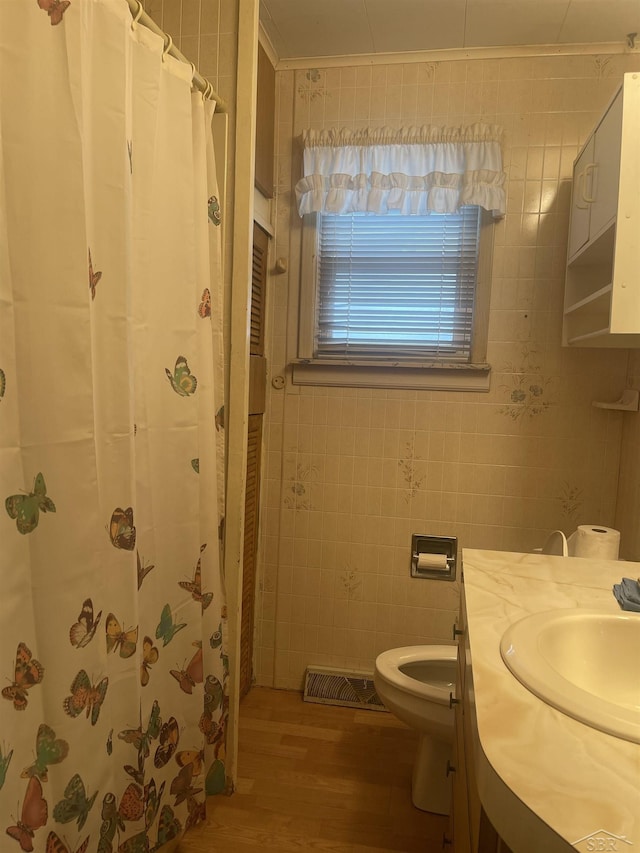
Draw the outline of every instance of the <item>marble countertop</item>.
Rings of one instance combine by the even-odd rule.
[[[499,644],[506,627],[531,613],[562,608],[596,608],[615,613],[621,612],[610,588],[624,576],[640,576],[640,563],[464,549],[463,564],[468,638],[471,658],[477,741],[474,745],[477,781],[481,801],[496,830],[516,853],[604,850],[640,852],[640,745],[611,736],[577,721],[550,706],[532,694],[513,676],[501,659]]]

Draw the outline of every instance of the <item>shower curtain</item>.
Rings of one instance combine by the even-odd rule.
[[[135,853],[165,848],[204,816],[205,794],[224,790],[227,701],[226,612],[220,565],[224,456],[220,249],[220,217],[210,128],[214,104],[191,90],[192,68],[166,55],[163,39],[133,21],[125,0],[1,0],[0,9],[0,608],[0,850],[57,853]]]

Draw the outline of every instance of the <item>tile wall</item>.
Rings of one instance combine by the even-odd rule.
[[[228,101],[232,101],[235,93],[235,70],[237,62],[237,0],[144,0],[143,4],[147,12],[161,28],[171,36],[175,45],[192,62],[203,76],[210,80],[220,95]]]
[[[495,226],[495,235],[488,359],[493,367],[491,391],[484,394],[291,386],[286,365],[293,353],[287,338],[288,295],[299,285],[296,264],[270,280],[268,340],[269,374],[287,377],[284,390],[269,389],[262,508],[256,671],[258,684],[300,689],[306,666],[316,664],[371,671],[377,653],[396,645],[449,641],[459,599],[458,584],[409,578],[411,533],[454,534],[465,547],[527,551],[542,544],[552,529],[570,532],[583,522],[614,526],[622,442],[637,471],[640,460],[640,427],[624,425],[629,415],[592,408],[592,400],[614,400],[626,384],[630,358],[627,350],[564,350],[560,344],[571,169],[578,150],[627,70],[640,70],[640,54],[387,64],[278,72],[276,235],[271,258],[295,259],[300,227],[291,190],[300,175],[300,132],[305,128],[468,124],[481,121],[503,126],[508,215]],[[627,529],[622,544],[638,556],[639,536]],[[639,507],[637,475],[624,486]],[[635,356],[630,365],[640,381],[640,364]]]

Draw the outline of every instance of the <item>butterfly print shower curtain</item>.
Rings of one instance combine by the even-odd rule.
[[[204,814],[205,796],[224,790],[228,675],[226,611],[220,568],[219,530],[224,528],[224,433],[215,420],[224,403],[220,223],[209,218],[210,202],[218,196],[211,129],[214,104],[191,92],[192,67],[163,54],[163,40],[132,20],[126,0],[1,0],[0,11],[0,387],[0,826],[2,853],[142,853],[171,848]]]

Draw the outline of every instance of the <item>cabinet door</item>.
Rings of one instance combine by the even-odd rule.
[[[587,145],[574,166],[568,255],[569,260],[589,239],[591,205],[587,200],[591,187],[593,171],[595,142],[592,136]]]
[[[594,168],[587,172],[593,172],[593,181],[587,180],[587,189],[592,199],[589,231],[591,240],[597,236],[616,214],[619,189],[622,124],[622,92],[620,92],[611,105],[597,129],[595,135]]]
[[[471,853],[471,841],[468,806],[467,771],[464,737],[463,714],[463,704],[461,700],[455,707],[455,726],[454,733],[452,797],[452,824],[454,847],[455,853]],[[464,650],[461,646],[459,653],[457,678],[459,687],[456,692],[460,699],[464,694]]]

